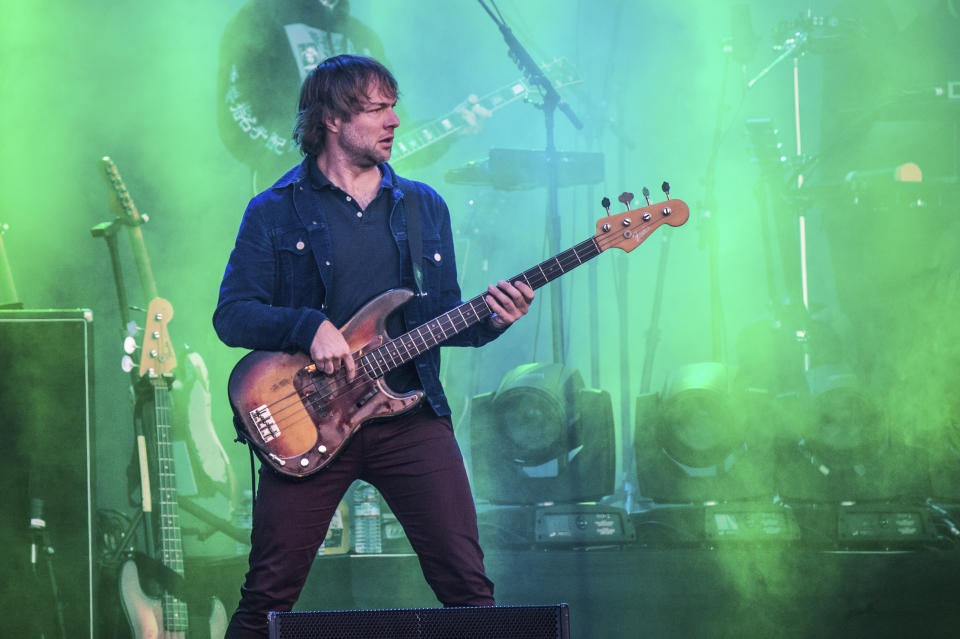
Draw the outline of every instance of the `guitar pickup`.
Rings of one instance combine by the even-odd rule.
[[[360,398],[354,403],[357,408],[362,408],[367,402],[377,395],[378,390],[374,389],[369,392]]]
[[[250,416],[263,442],[267,443],[276,438],[281,437],[281,432],[274,419],[269,409],[266,405],[261,405],[249,413]]]

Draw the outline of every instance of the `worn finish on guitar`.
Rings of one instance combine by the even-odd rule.
[[[399,395],[388,387],[382,378],[369,373],[359,361],[355,380],[347,381],[344,369],[330,376],[318,371],[307,354],[255,351],[242,358],[231,374],[228,390],[232,405],[246,427],[246,435],[260,456],[286,474],[304,476],[315,472],[328,464],[363,423],[374,419],[392,416],[412,409],[423,398],[422,390]],[[412,297],[411,291],[400,289],[385,293],[367,304],[342,327],[341,331],[356,359],[388,341],[384,318]],[[261,407],[266,407],[276,426],[275,437],[264,436],[251,414]]]

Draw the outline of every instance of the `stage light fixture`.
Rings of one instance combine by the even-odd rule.
[[[640,494],[659,503],[693,503],[753,499],[769,500],[773,495],[772,471],[766,454],[753,450],[761,444],[749,441],[746,419],[735,405],[730,392],[728,371],[724,365],[712,361],[681,366],[668,377],[662,394],[642,396],[638,398],[634,440]]]
[[[850,367],[842,364],[832,364],[813,368],[807,374],[809,389],[809,408],[799,438],[782,440],[777,448],[777,476],[778,492],[785,501],[830,503],[853,502],[860,500],[899,500],[910,497],[921,500],[930,494],[930,489],[925,452],[921,449],[908,446],[894,436],[877,404]]]
[[[614,427],[610,395],[602,390],[586,388],[578,370],[558,364],[531,363],[514,368],[504,376],[495,392],[479,395],[473,398],[469,421],[474,490],[476,497],[498,504],[574,503],[595,500],[613,493],[615,469]]]

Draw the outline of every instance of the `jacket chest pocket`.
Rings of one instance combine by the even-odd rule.
[[[439,239],[425,239],[422,246],[423,252],[421,263],[423,271],[423,289],[427,292],[436,292],[442,285],[442,276],[446,263],[450,256],[446,255]]]
[[[278,293],[275,304],[294,307],[305,306],[320,308],[323,302],[323,287],[308,235],[305,231],[299,230],[279,234],[277,256],[278,262],[277,277]]]

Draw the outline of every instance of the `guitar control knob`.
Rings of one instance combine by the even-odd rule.
[[[305,458],[301,458],[299,463],[302,467],[306,467],[310,464],[309,459]]]
[[[324,445],[320,445],[317,450],[318,450],[319,453],[324,454],[327,452],[327,447]]]

